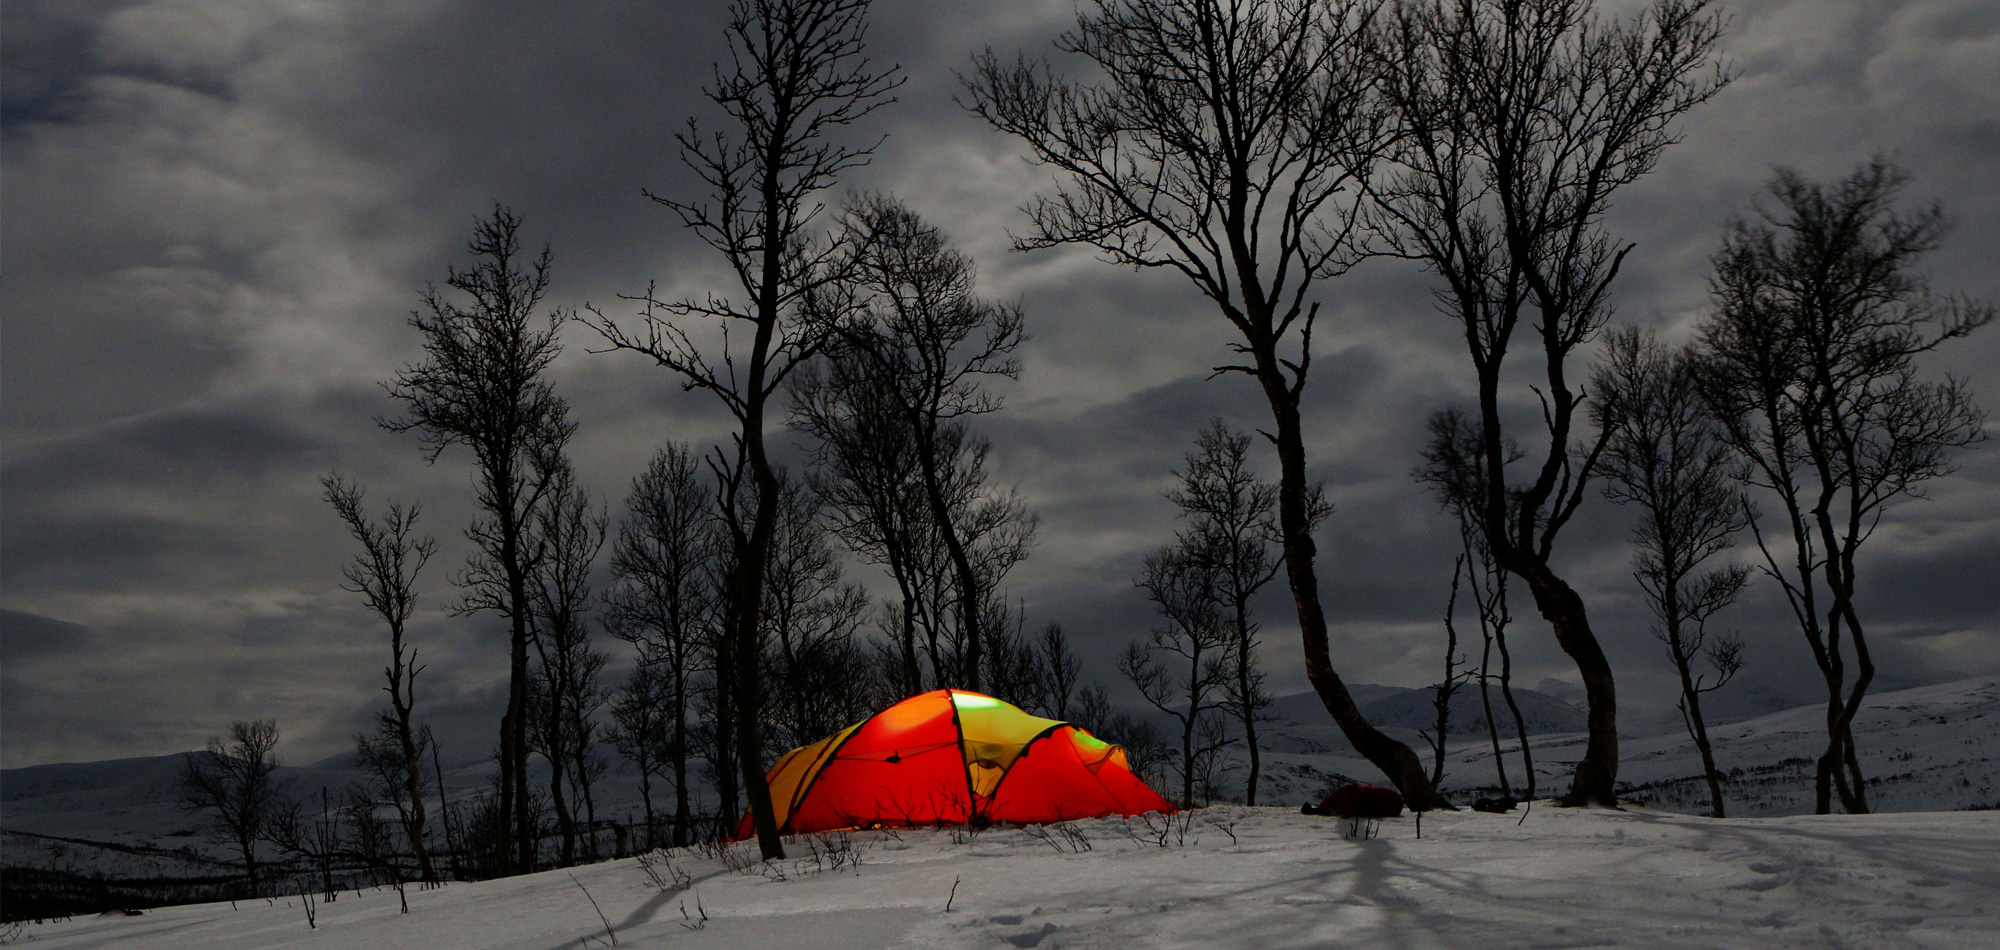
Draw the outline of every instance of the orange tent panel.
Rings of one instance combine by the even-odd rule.
[[[1122,749],[1069,724],[1032,715],[993,697],[961,690],[938,690],[905,699],[863,722],[781,757],[767,773],[780,830],[793,833],[856,827],[920,825],[974,821],[1048,822],[1103,815],[1176,810],[1131,771]],[[739,838],[752,833],[747,815],[738,826]]]
[[[1127,768],[1123,749],[1103,742],[1083,730],[1065,724],[1018,761],[993,798],[992,815],[1023,821],[1054,821],[1116,813],[1128,815],[1151,811],[1173,812],[1174,808]]]

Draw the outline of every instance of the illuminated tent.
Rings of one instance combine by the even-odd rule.
[[[1046,822],[1115,814],[1177,810],[1130,771],[1124,750],[1070,724],[1034,716],[995,698],[961,690],[942,689],[910,697],[834,735],[784,754],[766,773],[781,834],[845,828],[987,821]],[[747,814],[736,829],[739,838],[753,834]]]

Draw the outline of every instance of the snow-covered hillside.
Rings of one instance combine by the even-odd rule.
[[[1195,814],[1183,840],[1170,828],[1163,844],[1140,822],[1101,820],[1075,823],[1076,845],[1023,828],[967,835],[946,830],[821,836],[791,842],[792,859],[767,866],[748,861],[744,845],[726,856],[673,853],[657,885],[634,859],[410,894],[407,917],[389,889],[347,894],[317,908],[317,929],[310,929],[300,898],[186,906],[28,926],[32,946],[53,950],[144,947],[153,950],[456,948],[527,950],[590,947],[798,947],[839,950],[903,947],[1032,948],[1567,947],[1994,948],[2000,886],[2000,813],[1840,816],[1720,821],[1648,811],[1535,809],[1526,819],[1466,812],[1426,816],[1421,839],[1411,818],[1386,821],[1372,840],[1349,837],[1347,823],[1271,808],[1220,806]],[[828,846],[847,849],[840,868],[823,854]]]
[[[228,851],[207,841],[201,816],[179,809],[173,787],[179,755],[0,771],[0,830],[109,842],[160,854],[157,858],[78,846],[61,848],[67,866],[119,875],[213,873],[189,856],[226,857]],[[2000,678],[1988,676],[1871,696],[1856,725],[1874,803],[1883,811],[1918,811],[2000,806]],[[1712,728],[1719,763],[1736,774],[1727,790],[1735,815],[1785,815],[1811,812],[1812,760],[1823,747],[1823,710],[1804,706]],[[1311,693],[1281,698],[1263,734],[1265,769],[1259,801],[1293,805],[1317,798],[1345,778],[1380,781],[1372,766],[1355,754]],[[1707,801],[1696,750],[1676,722],[1660,733],[1623,738],[1621,776],[1634,797],[1662,810],[1702,812]],[[1459,735],[1449,745],[1445,788],[1462,799],[1497,784],[1490,745],[1483,737]],[[1577,732],[1532,736],[1540,792],[1561,791],[1584,743]],[[326,786],[335,796],[362,777],[338,757],[277,773],[287,793],[306,798]],[[636,778],[616,766],[598,789],[599,817],[626,821],[641,813]],[[50,867],[50,840],[0,833],[0,865]],[[447,769],[446,788],[455,801],[483,789],[490,778],[491,763],[478,762]],[[1409,703],[1422,692],[1357,685],[1356,697],[1369,707]],[[1427,753],[1414,729],[1385,719],[1385,730]],[[1517,794],[1522,783],[1516,744],[1502,743]],[[1222,777],[1221,788],[1240,794],[1241,772]],[[1560,704],[1539,692],[1531,702]]]
[[[2000,677],[1982,677],[1868,696],[1854,726],[1873,805],[1884,811],[1958,810],[1976,807],[2000,807]],[[1725,789],[1735,814],[1773,816],[1812,812],[1813,763],[1825,746],[1823,706],[1807,706],[1710,727],[1719,766],[1733,776]],[[1295,803],[1314,797],[1343,776],[1378,782],[1373,766],[1356,756],[1331,720],[1303,709],[1275,724],[1267,755],[1263,801]],[[1707,808],[1698,752],[1682,727],[1674,722],[1662,733],[1622,736],[1620,778],[1628,795],[1665,810],[1700,812]],[[1461,798],[1498,786],[1491,745],[1485,738],[1454,736],[1447,749],[1445,790]],[[1561,792],[1585,746],[1581,732],[1531,736],[1539,793]],[[1515,793],[1521,792],[1522,776],[1517,742],[1501,743]],[[1429,752],[1413,729],[1390,726],[1383,730],[1413,745],[1429,763]]]
[[[1869,697],[1853,724],[1872,806],[1879,811],[1926,811],[2000,807],[2000,677],[1984,677],[1896,691]],[[1711,728],[1718,766],[1732,776],[1725,789],[1736,814],[1748,816],[1808,814],[1813,808],[1814,761],[1825,748],[1824,707],[1803,707]],[[1622,740],[1620,777],[1630,795],[1663,808],[1691,811],[1705,809],[1707,792],[1700,782],[1699,754],[1684,731]],[[1551,775],[1565,778],[1584,747],[1582,736],[1545,737],[1536,753],[1538,767],[1547,759]],[[1492,774],[1490,756],[1471,751],[1463,775],[1472,778]]]

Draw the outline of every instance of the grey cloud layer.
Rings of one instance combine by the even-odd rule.
[[[198,0],[22,3],[6,7],[4,124],[4,468],[0,468],[6,766],[192,748],[231,718],[278,715],[298,762],[337,751],[372,703],[380,636],[335,582],[348,543],[317,499],[316,474],[336,467],[362,478],[374,498],[420,499],[446,550],[424,584],[432,608],[444,604],[468,508],[464,457],[422,466],[415,443],[371,426],[393,408],[375,384],[418,355],[405,321],[417,288],[461,258],[470,222],[498,199],[525,213],[529,241],[555,247],[555,304],[629,311],[618,293],[721,290],[713,259],[638,191],[695,195],[672,146],[720,50],[720,6],[433,2],[215,4]],[[989,422],[997,469],[1044,517],[1038,550],[1013,581],[1034,622],[1060,619],[1091,650],[1095,669],[1150,621],[1130,579],[1145,551],[1169,539],[1175,517],[1159,493],[1196,429],[1212,415],[1253,428],[1265,411],[1243,378],[1204,379],[1226,357],[1227,330],[1191,291],[1166,275],[1115,270],[1081,253],[1007,254],[1020,203],[1048,177],[953,103],[953,71],[980,45],[1041,55],[1073,7],[1059,0],[988,5],[882,0],[874,36],[877,59],[902,64],[911,80],[881,120],[891,139],[850,185],[899,193],[978,256],[989,292],[1024,302],[1035,336],[1009,410]],[[2000,9],[1981,1],[1748,0],[1731,5],[1735,85],[1695,116],[1656,174],[1625,193],[1611,223],[1639,244],[1617,292],[1622,318],[1684,335],[1703,304],[1702,275],[1719,230],[1778,164],[1836,176],[1877,150],[1897,155],[1963,224],[1934,266],[1940,287],[2000,297],[1992,259],[2000,222]],[[1307,412],[1314,465],[1340,508],[1321,541],[1342,672],[1354,680],[1428,683],[1455,537],[1409,476],[1427,412],[1465,395],[1463,358],[1414,268],[1374,262],[1327,288]],[[1985,448],[1927,501],[1900,505],[1873,552],[1866,596],[1892,673],[1909,678],[2000,670],[2000,607],[1990,582],[2000,553],[2000,465]],[[588,355],[589,335],[572,330],[556,375],[580,419],[579,464],[591,485],[615,504],[653,447],[671,437],[705,444],[723,430],[714,406],[636,358]],[[1591,602],[1629,695],[1643,703],[1667,688],[1627,575],[1622,513],[1593,502],[1564,557]],[[499,676],[491,620],[448,619],[438,610],[424,620],[437,716],[455,755],[482,754]],[[1770,591],[1754,592],[1736,617],[1773,685],[1792,690],[1809,664]],[[1286,597],[1274,590],[1263,606],[1279,685],[1301,689]],[[2000,332],[1987,331],[1937,359],[1991,392]],[[1528,682],[1569,668],[1524,605],[1518,635]]]

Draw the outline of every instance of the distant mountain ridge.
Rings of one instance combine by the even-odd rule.
[[[60,763],[26,767],[0,771],[0,803],[20,802],[49,795],[84,793],[122,788],[134,785],[170,785],[182,766],[182,753],[161,756],[139,757],[79,763]]]
[[[1511,690],[1528,735],[1576,732],[1586,728],[1585,711],[1546,693],[1518,687]],[[1415,689],[1376,700],[1362,707],[1363,714],[1378,727],[1395,727],[1429,730],[1435,726],[1436,714],[1432,689]],[[1489,734],[1485,704],[1477,684],[1468,684],[1454,692],[1450,704],[1449,735],[1453,737],[1485,736]],[[1520,734],[1501,690],[1496,686],[1490,690],[1491,713],[1502,738],[1514,738]]]
[[[1434,727],[1436,716],[1431,688],[1409,688],[1368,684],[1349,684],[1348,688],[1368,722],[1377,727],[1427,731]],[[1530,735],[1580,731],[1585,727],[1585,711],[1546,692],[1517,686],[1512,690]],[[1451,707],[1450,734],[1456,738],[1487,735],[1485,712],[1477,684],[1467,684],[1454,694]],[[1276,698],[1269,711],[1276,722],[1306,725],[1332,722],[1316,692],[1307,691]],[[1492,707],[1503,738],[1512,738],[1517,732],[1498,685],[1491,688]]]

